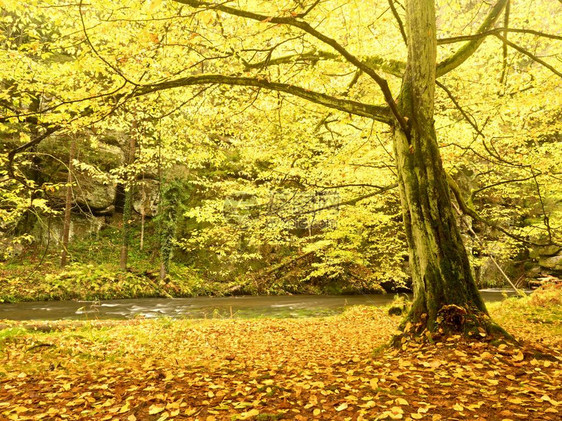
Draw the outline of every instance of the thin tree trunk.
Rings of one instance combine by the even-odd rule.
[[[410,251],[409,260],[413,279],[414,301],[408,319],[416,329],[434,331],[443,326],[447,329],[466,331],[467,321],[472,320],[472,325],[482,325],[481,321],[488,319],[486,309],[477,289],[470,266],[469,261],[452,208],[447,180],[439,150],[433,121],[436,59],[436,33],[434,0],[407,0],[406,5],[406,26],[408,41],[408,64],[398,105],[409,126],[409,133],[404,133],[397,124],[394,134],[394,145],[399,177],[399,183],[403,217]]]
[[[125,197],[123,213],[122,242],[120,260],[120,267],[122,271],[126,271],[128,260],[128,250],[130,242],[131,230],[133,200],[134,178],[130,173],[130,166],[134,163],[136,146],[136,125],[134,125],[130,138],[129,147],[127,153],[127,158],[126,162],[128,169],[126,177],[125,190]]]
[[[63,225],[63,230],[61,242],[62,247],[61,264],[60,262],[61,267],[66,267],[68,256],[68,247],[69,243],[71,219],[72,197],[73,162],[76,150],[76,140],[72,139],[70,144],[68,166],[67,188],[66,190],[65,207]]]
[[[143,181],[142,190],[142,194],[140,207],[141,219],[140,245],[138,246],[141,252],[144,248],[144,239],[145,223],[146,211],[145,206],[147,199],[146,190],[144,182]]]

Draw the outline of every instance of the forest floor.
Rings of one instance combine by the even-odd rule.
[[[383,348],[397,328],[400,318],[388,316],[385,308],[354,307],[339,316],[301,319],[147,320],[40,323],[5,322],[12,326],[0,331],[0,420],[68,419],[101,420],[235,420],[314,419],[337,420],[385,419],[468,420],[554,420],[562,418],[562,290],[559,286],[537,292],[525,299],[510,299],[490,307],[493,318],[524,343],[521,347],[483,342],[471,343],[456,337],[429,345],[410,343],[401,350]]]

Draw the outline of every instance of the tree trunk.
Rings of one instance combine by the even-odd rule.
[[[120,262],[120,267],[122,271],[126,271],[128,260],[128,251],[131,233],[131,225],[133,201],[134,177],[131,173],[131,169],[130,166],[134,163],[136,146],[136,125],[134,125],[130,139],[126,163],[128,168],[127,169],[125,186],[125,196],[123,214],[122,239]]]
[[[467,331],[466,321],[472,320],[472,325],[487,327],[487,311],[477,289],[471,270],[468,258],[452,208],[446,174],[443,168],[435,132],[433,116],[436,69],[436,32],[434,0],[407,0],[406,5],[406,25],[408,45],[408,62],[398,106],[408,124],[409,132],[402,131],[397,124],[394,130],[394,146],[396,157],[403,217],[410,251],[409,259],[414,287],[414,302],[407,320],[419,330],[428,329],[431,333],[443,326],[446,330]]]
[[[60,264],[63,268],[66,266],[68,257],[68,248],[70,232],[72,200],[72,183],[73,161],[75,156],[76,144],[76,140],[72,139],[70,144],[68,166],[68,171],[67,186],[65,202],[65,207],[63,225],[63,230],[61,243],[62,247],[61,263]]]
[[[160,279],[165,280],[169,272],[173,249],[173,243],[175,236],[178,207],[179,195],[181,192],[173,180],[170,185],[161,190],[160,205],[160,255],[161,264],[160,269]]]
[[[146,209],[145,207],[147,203],[146,187],[143,181],[142,190],[142,194],[140,207],[141,219],[141,226],[140,239],[139,250],[143,252],[144,246],[144,235],[145,227]]]

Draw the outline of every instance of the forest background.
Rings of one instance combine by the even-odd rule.
[[[237,18],[212,8],[195,9],[174,1],[93,1],[72,3],[50,1],[2,2],[0,93],[0,224],[2,301],[45,299],[304,293],[369,293],[410,289],[406,240],[403,229],[391,131],[378,121],[323,106],[323,95],[354,102],[383,103],[382,95],[364,75],[313,37],[290,26]],[[483,42],[466,63],[440,78],[436,95],[435,125],[463,236],[480,287],[505,286],[509,280],[522,287],[562,274],[561,89],[560,2],[544,0],[513,0],[485,36],[473,37],[491,10],[484,2],[437,1],[438,62],[478,37]],[[306,17],[307,21],[387,77],[391,91],[399,88],[407,51],[403,39],[403,9],[399,2],[327,1],[303,3],[299,1],[237,2],[237,6],[269,16]],[[175,89],[148,89],[182,77],[216,74],[257,79],[253,86],[224,86],[224,79]]]

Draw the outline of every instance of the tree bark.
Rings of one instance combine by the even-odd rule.
[[[68,257],[68,248],[70,233],[72,198],[72,183],[73,161],[75,156],[76,146],[76,140],[72,139],[70,144],[68,166],[67,188],[66,193],[63,226],[63,230],[61,243],[62,247],[61,263],[60,264],[63,268],[66,266]]]
[[[408,124],[408,133],[395,124],[394,142],[404,223],[410,252],[409,257],[414,289],[414,300],[408,320],[419,329],[427,329],[432,332],[443,326],[442,322],[449,322],[447,329],[465,331],[465,323],[468,319],[476,321],[473,325],[482,325],[479,321],[488,319],[486,309],[475,284],[469,261],[452,208],[446,174],[443,167],[435,132],[433,119],[436,70],[436,32],[434,0],[407,0],[406,5],[406,28],[408,43],[408,63],[399,100],[399,108]]]
[[[127,168],[125,188],[125,196],[123,214],[122,239],[120,262],[120,268],[123,272],[127,270],[128,254],[131,232],[131,224],[133,201],[134,177],[131,173],[131,169]],[[136,147],[136,137],[137,133],[135,124],[132,131],[128,147],[126,164],[128,168],[134,163]]]

